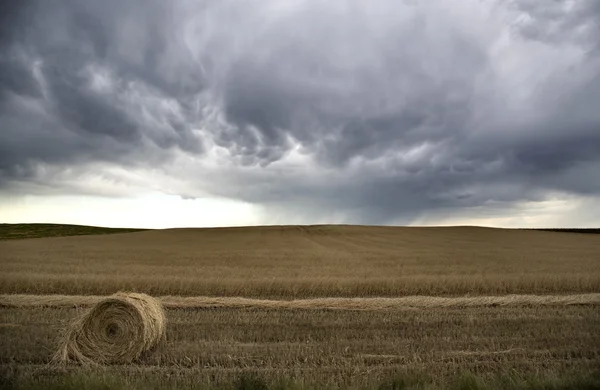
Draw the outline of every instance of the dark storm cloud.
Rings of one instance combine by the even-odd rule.
[[[0,178],[31,173],[29,166],[34,163],[63,164],[90,161],[122,161],[126,155],[138,155],[143,152],[145,143],[153,143],[163,150],[174,147],[196,152],[201,151],[201,141],[193,136],[185,112],[178,116],[168,110],[162,112],[144,100],[148,95],[165,100],[181,100],[183,106],[187,97],[203,89],[202,79],[187,57],[179,55],[180,48],[166,48],[173,27],[161,2],[79,2],[55,4],[25,1],[9,10],[3,27],[9,38],[1,41],[0,73],[0,119],[3,125],[0,148]],[[164,61],[163,56],[173,54],[176,61]],[[139,114],[142,110],[150,111],[146,119]],[[95,81],[104,82],[109,86],[94,86]]]
[[[538,40],[545,43],[556,44],[567,42],[575,42],[594,51],[600,49],[600,43],[598,39],[600,32],[600,3],[594,0],[572,1],[557,1],[542,3],[532,0],[525,0],[514,3],[527,17],[520,20],[519,27],[521,34],[529,39]]]
[[[400,220],[407,222],[421,214],[445,208],[466,209],[492,202],[538,201],[553,191],[598,196],[600,189],[593,173],[600,163],[600,7],[595,0],[539,2],[534,1],[451,3],[440,1],[422,3],[376,0],[371,2],[273,1],[254,3],[239,1],[134,1],[20,2],[4,10],[0,37],[0,185],[9,186],[13,179],[42,181],[35,168],[41,164],[65,167],[105,161],[127,167],[157,167],[181,154],[198,162],[197,167],[175,168],[168,173],[190,183],[185,197],[197,190],[276,207],[290,206],[320,214],[324,209],[345,212],[356,222],[379,223]],[[205,163],[218,150],[226,150],[226,159],[205,172]]]
[[[2,99],[8,99],[12,93],[20,96],[37,97],[41,95],[39,86],[31,72],[22,64],[20,64],[18,60],[5,58],[0,61],[0,83],[3,87],[2,92]]]
[[[317,154],[322,160],[335,164],[343,164],[356,155],[376,156],[384,149],[391,149],[428,140],[454,137],[462,131],[474,80],[472,76],[485,66],[485,48],[472,43],[454,26],[447,26],[453,34],[448,37],[445,32],[432,31],[418,14],[404,26],[389,22],[384,26],[386,35],[376,28],[381,21],[375,15],[363,21],[362,10],[351,7],[319,7],[312,2],[298,12],[299,17],[291,21],[284,19],[272,24],[259,38],[257,51],[263,53],[259,58],[249,55],[238,60],[229,73],[225,90],[225,112],[229,121],[234,123],[238,138],[227,134],[229,142],[242,143],[252,149],[272,149],[275,144],[285,148],[289,136]],[[445,75],[440,66],[440,60],[456,67]],[[258,132],[249,131],[250,126],[256,128]]]

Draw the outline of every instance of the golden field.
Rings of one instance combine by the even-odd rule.
[[[339,388],[376,389],[395,378],[418,374],[427,375],[427,382],[443,387],[465,370],[485,379],[503,374],[511,379],[543,376],[558,380],[567,377],[585,378],[594,374],[600,361],[600,306],[493,307],[336,311],[315,309],[291,310],[257,308],[167,309],[167,343],[137,364],[83,369],[93,373],[109,373],[133,382],[150,377],[154,388],[187,388],[193,385],[199,388],[233,383],[244,373],[255,374],[269,383],[285,378],[306,384],[306,388]],[[76,367],[61,368],[46,365],[57,346],[56,340],[62,329],[80,310],[66,307],[28,309],[0,308],[3,323],[0,332],[1,365],[5,371],[4,375],[18,375],[22,378],[47,378],[81,369]]]
[[[154,295],[180,295],[237,296],[267,298],[343,297],[368,297],[415,295],[457,295],[552,294],[600,292],[600,235],[468,227],[422,228],[343,226],[274,226],[269,227],[153,230],[133,233],[0,241],[0,293],[61,294],[109,294],[121,290],[141,291]]]
[[[347,226],[275,226],[244,228],[153,230],[112,234],[9,240],[0,241],[0,388],[111,389],[372,389],[385,390],[433,388],[478,389],[537,389],[600,388],[600,235],[471,227],[417,228]],[[121,290],[145,292],[160,298],[167,315],[167,342],[135,364],[94,367],[49,365],[64,328],[77,316],[108,294]]]

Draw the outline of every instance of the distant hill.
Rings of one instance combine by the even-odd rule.
[[[82,225],[39,223],[34,223],[12,224],[0,223],[0,240],[34,238],[91,235],[125,233],[136,232],[155,229],[123,228],[111,228]],[[600,234],[600,228],[538,228],[534,229],[520,229],[523,230],[529,230],[568,233],[593,234]],[[268,226],[255,226],[254,229],[268,228]],[[344,225],[358,227],[361,225]],[[335,225],[319,225],[322,226],[337,226]],[[303,227],[297,226],[296,228],[302,229]],[[232,229],[241,229],[239,227]],[[219,228],[223,230],[228,228]]]
[[[0,224],[0,240],[34,238],[67,236],[90,235],[124,233],[143,231],[148,229],[118,228],[110,228],[79,225],[59,224],[27,223],[25,224]]]
[[[571,233],[592,234],[600,234],[600,228],[540,228],[538,229],[530,229],[532,230],[543,231],[556,232]]]

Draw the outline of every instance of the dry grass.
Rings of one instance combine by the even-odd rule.
[[[531,375],[585,377],[600,367],[600,311],[597,306],[501,306],[399,310],[287,310],[252,308],[166,309],[169,324],[166,343],[134,365],[111,366],[108,370],[123,378],[150,378],[153,388],[167,387],[174,381],[179,389],[204,384],[221,384],[233,382],[243,373],[254,373],[269,382],[287,377],[320,388],[340,386],[345,389],[350,386],[373,388],[406,372],[427,373],[435,383],[445,384],[462,371],[470,371],[482,377],[504,373],[526,377]],[[14,368],[25,374],[30,371],[35,377],[56,375],[61,372],[46,367],[56,347],[57,331],[86,309],[31,307],[27,308],[0,308],[2,323],[0,330],[0,369]]]
[[[599,235],[468,227],[434,228],[364,227],[360,226],[275,226],[265,227],[209,229],[175,229],[111,235],[69,237],[0,241],[0,293],[108,295],[121,290],[140,291],[154,295],[215,296],[241,296],[257,298],[360,297],[388,297],[410,295],[479,295],[600,293],[600,240]]]
[[[190,297],[168,296],[157,298],[163,307],[171,309],[255,308],[262,309],[313,310],[389,310],[452,308],[490,307],[564,306],[582,305],[589,306],[600,306],[600,293],[590,294],[562,295],[542,295],[473,296],[457,297],[414,296],[390,298],[326,298],[283,300],[269,300],[238,297]],[[72,307],[86,307],[100,304],[105,298],[101,296],[34,295],[11,294],[9,295],[0,295],[0,307],[9,308],[32,308],[49,307],[53,308]]]
[[[130,363],[138,359],[145,353],[156,347],[159,342],[165,339],[166,332],[166,321],[161,302],[145,294],[121,292],[100,300],[88,311],[74,321],[68,329],[60,346],[53,358],[53,362],[64,363],[72,361],[83,363],[97,363],[101,364],[116,363]]]
[[[408,386],[394,379],[409,373],[425,373],[436,387],[444,387],[465,369],[480,379],[469,379],[458,388],[479,388],[472,383],[506,372],[509,379],[495,388],[517,388],[522,379],[540,375],[558,379],[552,386],[564,378],[590,377],[600,365],[600,235],[465,227],[449,228],[409,228],[342,226],[219,228],[215,229],[181,229],[98,236],[64,237],[0,241],[0,295],[0,331],[0,375],[10,376],[27,389],[28,380],[89,372],[47,365],[57,347],[60,330],[106,296],[120,290],[139,291],[158,296],[169,320],[167,342],[135,364],[108,366],[106,370],[124,380],[124,389],[141,378],[150,382],[137,388],[184,388],[231,384],[248,373],[270,384],[289,377],[296,389],[313,388],[399,389]]]

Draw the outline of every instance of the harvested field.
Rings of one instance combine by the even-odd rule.
[[[585,378],[593,374],[600,364],[600,311],[597,306],[578,306],[480,307],[393,310],[357,310],[335,311],[318,309],[290,310],[256,308],[167,309],[168,324],[166,344],[139,364],[110,366],[104,370],[131,381],[138,381],[149,375],[154,386],[175,384],[183,388],[192,384],[216,385],[233,383],[244,373],[255,373],[268,383],[286,378],[324,387],[349,386],[374,389],[393,378],[419,374],[427,375],[428,380],[439,385],[450,383],[463,371],[469,371],[483,378],[501,374],[517,374],[525,378],[539,375],[560,378],[571,376]],[[52,377],[75,367],[59,368],[46,365],[55,349],[58,331],[84,309],[53,307],[6,308],[1,308],[0,344],[2,369],[25,379],[29,377]]]
[[[416,295],[445,295],[567,294],[600,292],[600,240],[599,235],[469,227],[437,228],[366,227],[362,226],[274,226],[270,227],[158,230],[121,234],[0,241],[0,293],[88,295],[107,295],[122,290],[146,292],[153,295],[204,296],[239,296],[256,298],[369,297]]]
[[[600,388],[600,236],[592,234],[476,228],[398,228],[351,226],[294,226],[214,229],[180,229],[95,236],[62,237],[1,241],[0,251],[0,387],[77,389],[86,387],[130,389],[164,388],[229,389],[310,389],[491,388],[502,389],[533,388]],[[166,342],[134,364],[117,364],[100,367],[60,366],[49,364],[60,343],[61,333],[73,320],[113,292],[129,290],[153,294],[165,309],[167,319]]]

